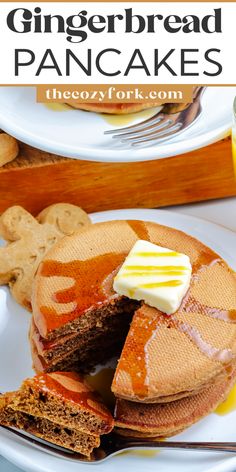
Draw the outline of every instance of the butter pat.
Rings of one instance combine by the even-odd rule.
[[[135,300],[142,300],[147,304],[169,315],[177,311],[181,303],[184,296],[189,288],[192,270],[190,260],[188,256],[170,249],[156,245],[144,240],[138,240],[133,247],[119,271],[114,279],[113,288],[119,294]]]

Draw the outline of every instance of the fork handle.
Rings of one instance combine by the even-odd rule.
[[[128,441],[125,441],[124,447],[129,449],[138,448],[149,448],[172,449],[193,450],[204,451],[208,451],[225,452],[236,453],[236,442],[177,442],[171,441],[167,442],[163,441],[155,441],[132,440]]]

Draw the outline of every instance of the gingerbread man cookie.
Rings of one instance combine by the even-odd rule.
[[[19,148],[17,140],[11,136],[5,133],[0,131],[0,167],[3,166],[9,162],[13,161],[17,156],[19,152]]]
[[[88,226],[91,222],[87,214],[79,207],[69,204],[60,203],[52,205],[41,212],[36,219],[28,212],[23,208],[19,206],[13,206],[6,210],[0,217],[0,235],[7,243],[4,247],[0,247],[0,285],[8,284],[15,300],[29,310],[31,310],[31,297],[33,280],[38,267],[41,261],[50,248],[60,239],[64,236],[73,234],[75,231],[83,229]]]

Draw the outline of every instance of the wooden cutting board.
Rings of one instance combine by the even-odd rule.
[[[230,139],[228,138],[217,143],[193,152],[166,159],[145,162],[118,164],[97,163],[63,158],[37,150],[20,142],[20,154],[16,160],[0,168],[0,213],[8,207],[15,204],[22,205],[35,215],[45,207],[56,202],[70,202],[81,206],[88,212],[132,207],[149,208],[193,202],[236,195],[236,183],[233,170]]]

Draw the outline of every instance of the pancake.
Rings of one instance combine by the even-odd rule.
[[[51,346],[61,344],[60,356],[61,362],[71,359],[76,363],[76,354],[79,367],[83,370],[83,361],[79,352],[79,345],[82,341],[89,344],[93,331],[102,322],[105,331],[94,345],[94,357],[98,346],[103,346],[107,360],[116,341],[115,330],[110,329],[108,320],[114,317],[122,321],[126,331],[129,327],[130,317],[134,317],[124,345],[112,385],[112,389],[116,397],[136,402],[159,403],[174,401],[201,392],[207,388],[216,380],[221,380],[226,370],[235,364],[236,346],[236,281],[232,271],[218,255],[195,239],[184,233],[171,228],[148,222],[130,221],[113,221],[93,225],[82,233],[63,238],[48,254],[40,266],[35,281],[32,303],[34,324],[44,348],[40,351],[39,346],[32,342],[33,349],[38,357],[43,357],[45,370],[54,368],[47,358],[47,344],[50,340]],[[139,238],[189,255],[193,270],[190,288],[179,309],[174,315],[168,316],[139,302],[135,303],[127,298],[118,296],[112,289],[113,279],[130,250]],[[67,344],[68,336],[77,340],[71,351]]]
[[[109,411],[102,402],[98,394],[94,392],[81,376],[71,372],[58,372],[51,374],[42,374],[25,380],[20,389],[16,392],[11,392],[4,395],[0,398],[0,424],[13,427],[17,427],[56,444],[76,451],[84,455],[89,456],[93,449],[99,446],[100,442],[100,435],[109,433],[113,427],[114,421]]]
[[[116,432],[124,436],[141,437],[139,438],[152,437],[159,438],[172,436],[179,433],[215,410],[219,404],[224,401],[236,378],[236,370],[234,369],[229,376],[226,372],[225,378],[214,382],[206,389],[202,392],[187,398],[163,404],[144,404],[127,401],[121,399],[117,400],[115,411],[115,420]]]
[[[75,100],[69,102],[69,105],[74,108],[92,112],[110,114],[121,115],[134,113],[139,112],[146,109],[157,107],[165,107],[164,111],[170,114],[173,114],[181,111],[185,109],[189,106],[189,103],[162,103],[153,101],[149,103],[148,102],[142,103],[88,103],[86,102],[80,103]]]
[[[189,106],[189,103],[165,103],[155,102],[147,103],[149,102],[141,103],[85,103],[87,102],[81,103],[75,101],[77,100],[72,100],[74,101],[70,101],[69,105],[74,108],[78,108],[80,110],[91,111],[95,113],[107,113],[111,115],[126,115],[130,113],[136,113],[143,110],[147,110],[149,108],[161,107],[165,106],[165,111],[169,113],[177,113],[183,110]]]
[[[115,114],[129,114],[139,112],[145,109],[152,108],[152,107],[161,106],[160,102],[156,103],[157,102],[147,103],[85,103],[79,103],[75,101],[68,103],[74,108],[98,113]]]
[[[30,334],[30,339],[32,355],[34,370],[39,373],[44,371],[51,372],[58,370],[67,370],[86,373],[90,371],[99,363],[106,362],[108,358],[117,356],[120,352],[128,330],[126,323],[121,324],[118,318],[118,323],[114,323],[113,327],[110,329],[110,320],[108,320],[108,326],[103,330],[99,328],[96,334],[96,329],[92,329],[91,332],[84,334],[67,335],[60,337],[54,341],[44,341],[40,336],[38,331],[33,322],[31,323]],[[106,337],[106,345],[104,346],[103,342]]]
[[[0,424],[4,426],[13,427],[24,430],[26,432],[57,445],[75,451],[81,455],[81,459],[84,456],[90,457],[93,449],[99,447],[100,443],[100,440],[98,436],[89,435],[81,432],[61,425],[46,419],[37,417],[12,409],[11,402],[14,397],[14,393],[11,392],[0,397]]]

